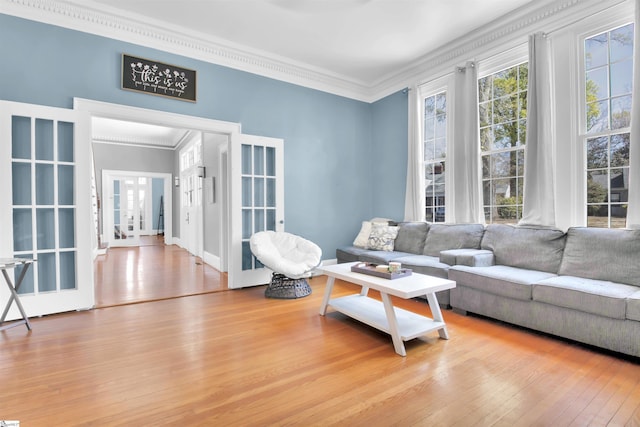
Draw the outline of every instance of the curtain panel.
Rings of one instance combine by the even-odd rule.
[[[478,87],[477,68],[474,62],[467,62],[464,67],[456,67],[454,71],[453,134],[450,140],[452,144],[452,162],[448,163],[452,171],[452,197],[449,206],[452,211],[451,219],[456,223],[484,223],[481,174],[480,165],[480,148],[478,130]]]
[[[634,90],[632,102],[631,125],[629,156],[629,180],[628,187],[629,191],[627,217],[626,224],[627,228],[640,229],[640,98],[639,94],[640,84],[640,50],[640,0],[635,0],[634,48],[633,85]]]
[[[537,225],[554,227],[556,223],[555,218],[555,199],[554,152],[555,148],[554,135],[552,91],[552,72],[551,51],[549,41],[544,33],[537,33],[529,36],[529,62],[527,100],[527,114],[524,177],[523,214],[519,225]]]
[[[420,98],[418,88],[414,86],[408,90],[408,145],[407,176],[405,202],[405,208],[404,221],[424,221],[426,206],[423,184],[425,179],[425,172],[423,164],[424,152],[421,121],[420,118],[421,111],[420,104]]]

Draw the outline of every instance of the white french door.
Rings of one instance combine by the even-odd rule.
[[[105,199],[105,227],[106,239],[111,247],[128,246],[140,246],[140,236],[143,231],[147,230],[151,212],[147,206],[150,195],[150,179],[143,176],[112,175],[107,171],[103,171],[103,181],[107,186],[102,188]]]
[[[91,204],[91,166],[89,117],[85,112],[4,101],[0,101],[0,180],[5,188],[0,195],[0,257],[23,257],[37,260],[28,270],[19,292],[22,303],[29,317],[94,307],[94,299],[91,236],[97,232],[93,227]],[[0,288],[0,301],[7,301],[10,294],[3,284]],[[6,319],[21,317],[14,304]],[[16,268],[14,280],[22,270]]]
[[[232,135],[229,147],[230,216],[231,234],[229,241],[229,288],[238,288],[269,283],[271,276],[271,271],[263,267],[251,253],[249,241],[253,233],[266,230],[284,231],[284,172],[283,139],[278,139],[240,134]]]
[[[202,156],[202,139],[199,132],[198,135],[188,144],[180,150],[180,182],[181,204],[181,222],[180,233],[182,246],[194,256],[203,257],[203,235],[204,231],[203,218],[203,177],[201,172],[203,163]]]

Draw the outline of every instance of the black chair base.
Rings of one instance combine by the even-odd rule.
[[[289,278],[280,273],[273,273],[271,282],[265,290],[265,297],[269,298],[284,299],[295,299],[305,297],[311,294],[312,290],[307,281],[306,278],[296,279]]]

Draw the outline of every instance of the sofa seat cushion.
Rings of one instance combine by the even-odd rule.
[[[414,273],[424,274],[437,277],[448,278],[449,265],[440,262],[439,258],[425,255],[408,255],[410,256],[405,256],[394,259],[395,262],[399,262],[402,264],[402,268],[406,268],[411,269]]]
[[[340,248],[336,249],[336,256],[339,262],[351,262],[360,261],[360,256],[373,251],[354,246],[348,246]]]
[[[626,318],[630,320],[640,321],[640,290],[637,291],[630,295],[626,300]]]
[[[572,276],[559,276],[539,282],[533,286],[533,299],[536,301],[607,317],[618,319],[626,319],[626,298],[638,290],[636,287],[607,281],[595,280]]]
[[[458,265],[450,267],[449,272],[449,278],[457,282],[457,286],[463,286],[500,296],[516,299],[528,301],[532,300],[532,286],[533,284],[555,276],[555,274],[541,271],[522,269],[514,267],[499,265],[484,267],[471,267]]]
[[[394,261],[398,258],[411,255],[413,255],[405,252],[395,251],[379,251],[371,250],[359,255],[359,261],[372,263],[377,264],[386,264],[391,261]]]

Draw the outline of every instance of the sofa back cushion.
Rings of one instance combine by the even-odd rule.
[[[453,249],[460,249],[464,248],[471,249],[479,249],[485,227],[481,224],[430,224],[427,234],[423,251],[424,255],[439,257],[441,251]]]
[[[546,228],[529,227],[498,224],[487,225],[481,245],[482,249],[490,250],[494,253],[496,265],[503,265],[552,273],[557,273],[561,263],[565,241],[565,233],[561,230]]]
[[[422,254],[427,234],[429,228],[429,224],[425,222],[403,222],[398,225],[398,232],[394,246],[395,250],[415,254]]]
[[[609,229],[599,228],[573,227],[567,231],[567,240],[559,274],[640,286],[640,230]]]

